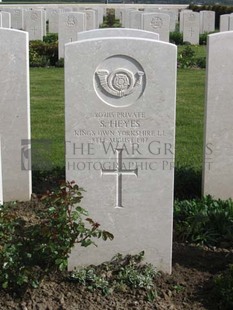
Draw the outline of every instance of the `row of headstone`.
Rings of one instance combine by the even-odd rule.
[[[132,11],[130,12],[129,13],[129,28],[133,28],[140,29],[153,32],[158,33],[159,36],[161,41],[169,42],[170,16],[167,14],[159,13],[153,12],[155,13],[144,13],[137,11]]]
[[[83,10],[78,13],[77,12],[73,13],[71,9],[47,9],[46,11],[41,9],[17,9],[5,8],[3,13],[1,10],[0,22],[0,26],[7,28],[11,27],[15,29],[24,30],[29,33],[29,40],[43,40],[43,36],[45,36],[47,32],[47,27],[46,23],[48,20],[48,31],[51,33],[64,33],[65,31],[62,26],[71,30],[74,31],[75,27],[79,29],[78,31],[82,31],[87,30],[98,28],[103,21],[103,11],[99,9],[98,10],[90,9]],[[78,17],[74,17],[74,14],[79,14],[79,16],[85,16],[79,21]],[[12,24],[10,24],[9,15],[10,14],[12,20]],[[66,19],[64,21],[64,17],[64,13],[66,15]]]
[[[220,32],[228,31],[232,31],[233,29],[233,13],[231,14],[225,14],[220,16]]]
[[[133,254],[145,249],[147,261],[152,263],[160,270],[171,272],[172,223],[174,172],[176,66],[176,46],[159,40],[156,34],[139,30],[121,29],[106,29],[80,33],[77,41],[65,45],[65,68],[66,176],[68,181],[74,180],[87,191],[83,201],[83,207],[87,209],[92,217],[116,236],[112,243],[100,243],[93,256],[92,248],[83,250],[75,248],[71,255],[69,263],[71,269],[77,264],[97,264],[109,259],[116,253]],[[29,200],[31,191],[30,128],[28,41],[28,33],[20,31],[0,28],[0,65],[2,72],[0,76],[0,125],[2,168],[2,182],[0,181],[0,199],[8,200]],[[233,54],[233,31],[211,35],[208,40],[208,55],[205,128],[205,152],[203,174],[203,192],[218,198],[232,198],[233,170],[233,133],[232,128],[233,66],[231,61]],[[1,195],[1,183],[3,188]]]
[[[168,25],[169,30],[167,31],[175,31],[176,25],[178,21],[178,10],[173,10],[154,8],[146,8],[143,10],[132,9],[116,8],[115,11],[115,18],[120,20],[121,23],[123,27],[128,28],[144,29],[143,26],[143,17],[142,15],[150,13],[159,14],[165,14],[169,15],[169,27]],[[150,31],[154,29],[151,26],[151,29],[146,29]],[[157,24],[161,24],[161,21],[158,21]],[[152,22],[153,26],[154,22]]]
[[[183,33],[183,40],[184,42],[188,42],[192,44],[199,44],[199,34],[207,33],[212,32],[215,30],[215,12],[213,11],[201,11],[200,13],[196,12],[194,12],[191,10],[183,10],[180,14],[180,22],[179,27],[181,33]]]

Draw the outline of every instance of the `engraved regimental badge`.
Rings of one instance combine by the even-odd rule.
[[[130,57],[122,55],[118,55],[107,58],[102,64],[100,64],[97,68],[95,72],[95,89],[98,96],[103,102],[112,106],[116,107],[120,107],[129,106],[136,102],[140,98],[144,91],[145,87],[145,73],[141,65],[134,59]]]
[[[119,68],[110,73],[108,70],[99,70],[95,73],[99,76],[100,84],[105,91],[110,94],[117,97],[121,97],[126,96],[134,92],[137,87],[142,84],[142,77],[145,73],[141,71],[139,71],[135,74],[128,70],[127,69]]]

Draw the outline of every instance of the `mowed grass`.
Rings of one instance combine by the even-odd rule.
[[[204,114],[205,81],[205,70],[187,69],[178,69],[177,86],[177,104],[176,127],[176,162],[177,166],[187,167],[191,167],[196,170],[200,170],[202,165],[203,147]]]
[[[57,166],[62,167],[65,165],[64,150],[65,132],[64,123],[64,70],[60,68],[30,68],[31,96],[31,120],[32,142],[32,149],[37,147],[39,145],[40,149],[43,150],[42,153],[47,150],[49,154],[49,159],[51,160],[53,168]],[[47,140],[51,141],[51,145],[46,141],[43,140]],[[33,139],[40,140],[33,143]],[[46,160],[47,156],[43,159],[42,155],[42,160]],[[32,158],[32,164],[33,162],[33,156]]]
[[[31,68],[30,72],[31,82],[31,109],[32,139],[47,139],[52,141],[51,156],[53,167],[58,166],[63,168],[65,164],[64,155],[64,143],[65,139],[64,132],[64,70],[61,68]],[[176,154],[176,162],[178,167],[189,167],[200,170],[202,164],[203,142],[204,105],[205,70],[189,69],[178,70],[177,87],[177,101]]]

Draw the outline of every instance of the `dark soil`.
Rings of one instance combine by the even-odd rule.
[[[154,282],[158,297],[152,302],[146,301],[147,293],[143,290],[135,290],[129,289],[124,292],[115,292],[104,297],[100,291],[91,292],[76,283],[70,282],[64,274],[56,273],[52,274],[46,278],[38,289],[28,290],[22,299],[18,297],[3,291],[0,292],[0,310],[12,310],[16,309],[25,310],[82,310],[118,310],[131,309],[135,310],[164,309],[183,309],[187,310],[202,309],[223,309],[218,304],[214,297],[213,288],[213,277],[218,273],[226,268],[226,265],[233,262],[233,251],[222,249],[211,249],[175,243],[173,249],[173,270],[172,275],[162,274],[157,275]]]
[[[28,289],[22,298],[13,292],[9,293],[0,289],[0,310],[88,310],[122,310],[126,309],[139,310],[145,310],[156,309],[161,310],[182,309],[186,310],[205,309],[225,309],[218,306],[218,300],[216,300],[214,292],[214,277],[219,273],[225,270],[228,264],[233,263],[233,249],[225,249],[201,247],[174,242],[173,247],[173,271],[171,275],[159,273],[155,277],[153,290],[157,292],[157,297],[151,302],[148,301],[148,293],[143,289],[134,290],[129,288],[124,291],[116,292],[105,296],[99,291],[90,292],[84,287],[76,283],[69,281],[67,274],[55,272],[45,278],[38,289]],[[35,203],[20,203],[13,206],[13,211],[19,216],[30,222],[36,222],[37,220],[33,211],[34,208],[39,206]]]

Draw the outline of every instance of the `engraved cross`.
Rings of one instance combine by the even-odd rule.
[[[116,149],[116,158],[117,162],[116,169],[108,169],[110,170],[105,169],[101,169],[101,174],[104,175],[116,175],[116,204],[115,208],[123,208],[122,203],[122,176],[125,175],[133,175],[138,176],[138,168],[130,170],[124,169],[126,170],[123,170],[122,165],[122,153],[123,149]]]

